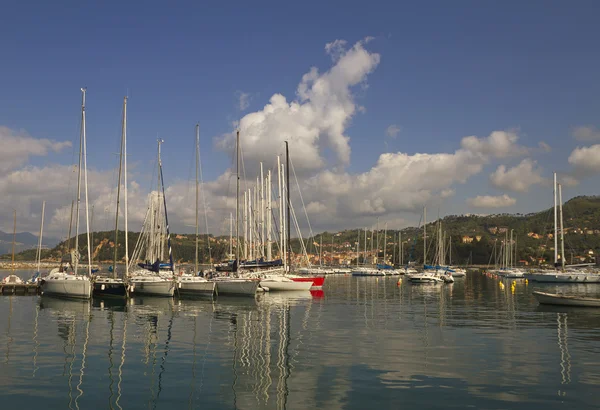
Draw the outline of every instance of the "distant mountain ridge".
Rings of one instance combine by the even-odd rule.
[[[15,252],[19,252],[37,247],[39,238],[31,233],[29,232],[17,232],[15,242]],[[13,233],[9,233],[0,231],[0,254],[12,253]],[[43,237],[43,246],[47,248],[54,248],[60,241],[59,239],[50,237]]]

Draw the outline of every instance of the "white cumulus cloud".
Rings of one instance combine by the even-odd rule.
[[[541,175],[542,170],[539,168],[534,160],[528,158],[522,160],[517,166],[507,169],[505,165],[500,165],[490,176],[490,181],[493,186],[499,189],[507,190],[515,192],[527,192],[531,185],[542,183],[544,180]]]
[[[504,158],[525,155],[529,152],[528,148],[518,145],[517,142],[519,138],[515,132],[507,131],[495,131],[485,138],[480,138],[473,136],[464,137],[461,141],[462,148],[473,152],[477,152],[483,155],[499,158]]]
[[[0,126],[0,145],[2,148],[0,151],[0,171],[5,172],[25,164],[31,156],[45,156],[50,152],[59,152],[68,147],[71,147],[71,142],[67,141],[59,142],[47,139],[37,139],[24,132],[16,132],[4,126]]]
[[[569,164],[573,166],[576,174],[583,175],[591,175],[600,172],[600,144],[596,144],[588,147],[576,147],[571,153],[568,159]]]
[[[600,140],[600,130],[599,130],[592,126],[581,126],[575,127],[572,131],[572,135],[576,140],[589,142],[596,141]]]
[[[506,194],[498,196],[475,196],[477,197],[467,199],[467,204],[473,207],[480,208],[497,208],[508,207],[516,204],[516,199],[512,198]]]
[[[290,101],[282,94],[274,94],[262,110],[250,113],[241,118],[238,125],[240,132],[246,165],[251,169],[260,160],[270,160],[282,149],[283,141],[288,140],[294,145],[294,150],[299,159],[296,164],[297,170],[322,168],[325,163],[320,151],[325,147],[331,148],[340,165],[348,165],[350,160],[350,151],[349,139],[345,134],[346,128],[357,110],[352,93],[352,87],[365,82],[367,75],[376,68],[380,60],[379,54],[369,52],[364,46],[364,41],[358,42],[348,49],[344,49],[345,43],[339,40],[327,46],[328,53],[335,56],[334,65],[327,71],[321,74],[315,66],[303,76],[297,88],[296,97]],[[216,142],[219,147],[232,152],[235,145],[235,132],[220,137]]]

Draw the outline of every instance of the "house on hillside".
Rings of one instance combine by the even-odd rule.
[[[481,235],[476,235],[475,238],[476,241],[479,242],[481,241],[482,237]]]
[[[495,235],[498,231],[498,227],[491,227],[487,229],[489,230],[488,231],[493,235]]]
[[[474,238],[469,236],[463,236],[461,237],[462,243],[468,244],[472,243]]]

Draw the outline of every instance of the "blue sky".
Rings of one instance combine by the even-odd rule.
[[[578,126],[599,126],[600,96],[597,16],[600,6],[595,2],[530,1],[524,2],[434,1],[405,4],[390,2],[303,2],[298,4],[231,2],[178,2],[176,7],[165,2],[65,2],[60,6],[42,1],[4,4],[0,41],[3,59],[0,80],[0,125],[18,134],[22,130],[35,139],[70,140],[77,150],[81,86],[88,87],[88,151],[90,168],[109,174],[114,168],[119,136],[122,96],[129,94],[129,158],[132,178],[148,191],[158,135],[166,140],[163,153],[167,185],[184,184],[189,179],[193,158],[193,134],[196,121],[201,125],[203,164],[206,180],[214,181],[232,164],[229,155],[214,144],[245,114],[261,110],[275,92],[293,100],[302,76],[314,66],[323,74],[335,63],[323,48],[336,39],[347,40],[347,48],[369,36],[374,38],[363,47],[381,60],[350,92],[357,108],[345,123],[344,135],[350,138],[351,156],[343,171],[355,175],[370,171],[382,153],[451,153],[460,148],[463,136],[484,137],[495,131],[513,130],[519,136],[518,145],[535,148],[542,140],[553,149],[548,154],[537,148],[526,155],[486,160],[482,170],[470,176],[467,181],[450,183],[453,194],[444,199],[442,213],[529,212],[551,205],[551,191],[543,184],[533,184],[524,192],[507,192],[491,185],[488,176],[501,164],[510,169],[526,157],[541,166],[544,179],[554,170],[573,173],[567,160],[575,147],[592,144],[574,140],[570,132]],[[413,211],[389,205],[384,213],[348,214],[347,227],[378,217],[395,221],[419,219]],[[72,148],[43,155],[32,155],[9,172],[32,166],[73,163]],[[492,210],[469,207],[465,200],[480,195],[500,196],[506,193],[517,201],[514,205]],[[598,184],[589,171],[578,185],[565,188],[565,197],[597,193]],[[395,123],[401,130],[394,138],[386,136],[386,129]],[[36,215],[38,205],[30,204],[22,219]],[[326,161],[336,160],[330,148],[320,148]],[[248,93],[248,106],[240,110],[239,95]],[[323,229],[341,227],[340,222],[319,224]],[[312,170],[312,176],[329,167]]]

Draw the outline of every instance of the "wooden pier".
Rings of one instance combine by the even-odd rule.
[[[0,283],[0,295],[36,295],[40,293],[39,285],[35,284],[28,284],[22,283],[18,284],[14,283]]]

